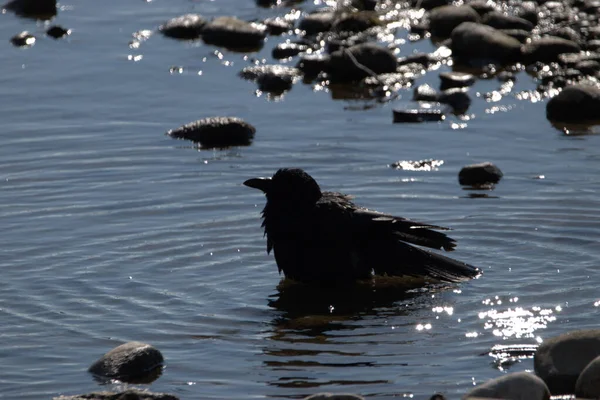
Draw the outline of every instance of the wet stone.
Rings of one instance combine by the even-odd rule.
[[[600,121],[600,88],[591,84],[577,84],[565,88],[557,95],[548,101],[546,108],[546,117],[551,121],[569,123],[583,123],[596,122]]]
[[[528,31],[533,31],[534,25],[530,21],[514,16],[505,14],[496,10],[485,15],[482,21],[482,23],[497,29],[516,29]]]
[[[526,30],[514,29],[501,29],[500,31],[505,34],[514,38],[523,44],[527,42],[527,41],[531,36],[531,32],[525,31]]]
[[[199,14],[187,14],[169,20],[164,24],[159,27],[159,31],[164,35],[176,39],[189,40],[198,39],[202,34],[203,29],[207,22],[205,18]]]
[[[51,37],[55,39],[57,39],[70,35],[71,31],[60,26],[55,25],[50,27],[46,30],[46,34]]]
[[[377,14],[369,11],[363,11],[361,12],[357,12],[344,15],[333,23],[331,30],[334,32],[352,32],[356,33],[365,31],[373,27],[380,25]]]
[[[595,60],[585,60],[576,64],[574,68],[582,73],[582,74],[587,75],[593,75],[597,74],[600,70],[600,62],[599,62]]]
[[[300,77],[301,71],[296,68],[278,65],[263,65],[259,66],[253,66],[244,68],[240,73],[240,76],[245,79],[254,80],[257,82],[259,90],[271,93],[280,94],[287,90],[291,89],[296,78]]]
[[[468,87],[473,85],[476,81],[475,77],[471,74],[459,72],[443,72],[439,75],[441,82],[441,86],[439,87],[443,90],[450,88],[461,87]]]
[[[416,87],[413,91],[413,100],[418,101],[423,101],[438,102],[438,92],[434,88],[427,84],[423,84]]]
[[[292,22],[280,17],[276,17],[272,18],[268,18],[262,22],[267,28],[268,34],[273,35],[281,35],[290,31],[293,29],[293,24]]]
[[[427,53],[415,53],[408,56],[402,58],[398,60],[398,65],[402,65],[413,64],[413,63],[421,65],[425,67],[429,66],[433,61],[432,57]]]
[[[471,1],[467,3],[470,7],[474,9],[480,16],[483,16],[488,13],[496,10],[495,5],[495,4],[490,1],[482,0],[474,0],[476,1]]]
[[[590,362],[600,355],[600,329],[590,329],[572,331],[543,341],[534,357],[534,369],[536,374],[545,381],[553,395],[570,394],[575,392],[577,379]]]
[[[374,11],[376,8],[378,1],[379,0],[352,0],[352,6],[360,10],[370,11]]]
[[[395,56],[389,49],[370,43],[356,45],[349,48],[336,51],[331,56],[329,71],[334,79],[345,81],[353,81],[360,80],[370,75],[395,72],[397,67],[397,61]]]
[[[120,392],[110,392],[106,391],[100,392],[95,392],[86,394],[69,396],[65,395],[53,398],[53,400],[179,400],[179,397],[164,393],[157,393],[133,388]]]
[[[14,46],[19,47],[30,47],[34,45],[36,40],[36,38],[28,32],[24,31],[14,36],[10,39],[10,41]]]
[[[501,377],[488,381],[474,388],[464,398],[489,398],[519,400],[550,400],[550,391],[544,382],[538,377],[533,374],[525,372],[520,372],[516,373],[510,373]]]
[[[461,185],[474,187],[485,186],[498,183],[503,176],[503,174],[499,168],[490,162],[485,162],[483,163],[468,165],[462,168],[458,177],[460,186]]]
[[[530,22],[534,25],[537,25],[539,21],[539,11],[536,3],[532,1],[523,1],[517,9],[515,13],[516,16],[526,20]]]
[[[562,38],[552,37],[543,37],[526,44],[522,48],[522,52],[523,58],[525,63],[546,62],[551,62],[559,60],[559,55],[566,53],[577,53],[581,50],[579,45],[576,43]]]
[[[335,18],[335,13],[331,12],[317,12],[308,15],[301,19],[298,25],[298,29],[305,31],[306,35],[313,35],[322,32],[329,31],[333,25]]]
[[[124,382],[132,382],[143,381],[146,376],[153,375],[154,371],[161,368],[164,360],[162,355],[159,350],[148,344],[139,342],[128,342],[113,349],[104,355],[93,364],[87,371],[99,377],[106,378],[117,379]]]
[[[233,146],[242,146],[249,145],[254,137],[256,130],[253,126],[241,119],[236,117],[211,117],[209,118],[201,119],[182,126],[176,129],[168,131],[167,135],[179,139],[186,139],[200,144],[201,148],[225,148]]]
[[[455,114],[464,114],[468,109],[471,103],[471,99],[467,92],[468,88],[450,88],[439,93],[437,100],[439,102],[451,106]]]
[[[23,17],[37,19],[48,20],[57,15],[57,9],[56,0],[12,0],[0,7],[13,12],[18,15]]]
[[[467,5],[465,6],[444,6],[433,9],[430,13],[430,30],[433,36],[444,38],[449,37],[453,29],[464,22],[479,22],[480,18],[479,14],[474,9]]]
[[[360,396],[355,394],[343,393],[318,393],[307,397],[303,400],[366,400]]]
[[[293,43],[281,43],[276,46],[272,51],[272,57],[275,59],[284,59],[295,56],[310,49],[308,45]]]
[[[299,61],[296,67],[306,75],[304,76],[317,76],[318,74],[327,70],[329,66],[331,57],[329,55],[317,54],[308,54],[301,56]]]
[[[263,45],[266,34],[266,32],[253,24],[233,17],[225,16],[216,18],[205,25],[203,29],[202,38],[205,43],[226,48],[228,49],[242,51],[259,49]]]
[[[584,369],[580,374],[576,382],[575,389],[575,395],[579,398],[592,399],[596,399],[600,398],[600,356],[592,360]]]
[[[513,62],[520,57],[520,53],[521,43],[517,40],[492,27],[486,25],[469,22],[464,22],[453,30],[451,37],[452,41],[451,45],[453,56],[464,62],[473,62],[473,60],[491,61],[505,64]]]
[[[444,110],[440,108],[427,108],[420,105],[416,105],[413,107],[402,107],[393,109],[393,123],[411,123],[434,122],[439,122],[445,120]]]

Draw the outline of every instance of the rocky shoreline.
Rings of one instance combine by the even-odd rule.
[[[549,400],[551,396],[565,396],[586,399],[600,398],[600,329],[574,331],[547,339],[535,349],[533,354],[525,354],[526,358],[533,356],[534,373],[522,372],[510,373],[477,386],[464,395],[462,399],[486,398],[516,400]],[[164,366],[164,358],[160,351],[151,345],[140,342],[128,342],[113,349],[101,357],[89,367],[88,371],[98,380],[102,382],[114,381],[149,384],[160,377]],[[162,393],[155,393],[145,390],[130,389],[120,392],[100,392],[78,395],[54,397],[54,400],[178,400],[178,396]],[[355,394],[341,394],[319,393],[308,397],[304,400],[362,400],[362,396]],[[432,395],[432,399],[444,399],[443,393]]]

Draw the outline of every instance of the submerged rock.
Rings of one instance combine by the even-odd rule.
[[[24,31],[14,36],[10,39],[10,41],[14,46],[19,47],[29,47],[34,45],[36,40],[36,38],[28,32]]]
[[[235,17],[223,16],[225,17],[219,17],[207,23],[202,30],[202,38],[205,43],[226,48],[232,50],[238,50],[242,51],[249,50],[257,50],[263,45],[266,34],[264,30],[248,22],[240,20]]]
[[[2,8],[11,11],[20,16],[29,18],[46,20],[52,18],[57,15],[56,0],[12,0],[5,4]]]
[[[343,81],[354,81],[362,79],[373,74],[378,74],[395,72],[397,67],[397,61],[395,56],[389,49],[370,43],[365,43],[352,46],[346,49],[340,49],[331,54],[329,70],[333,78]]]
[[[550,400],[550,392],[543,380],[533,374],[525,372],[520,372],[516,373],[511,373],[486,382],[472,389],[464,398],[485,398],[514,400]]]
[[[106,391],[100,392],[95,392],[81,395],[65,396],[54,397],[53,400],[179,400],[179,397],[164,393],[155,393],[143,390],[133,388],[120,392],[110,392]]]
[[[579,84],[564,88],[558,95],[549,100],[546,107],[546,115],[548,120],[557,122],[574,123],[600,122],[600,88],[587,84]]]
[[[511,63],[519,59],[520,55],[521,43],[517,40],[492,27],[485,25],[472,22],[464,22],[454,29],[451,36],[452,42],[451,46],[453,57],[466,62],[474,60],[493,61],[502,64],[506,64]]]
[[[433,122],[439,122],[445,120],[444,110],[436,107],[431,107],[427,108],[420,105],[413,107],[393,108],[393,123],[410,123]]]
[[[167,132],[168,135],[174,138],[191,140],[200,144],[202,148],[224,148],[234,146],[242,146],[250,144],[254,136],[256,130],[252,125],[237,117],[211,117],[198,120],[182,126],[176,129]]]
[[[499,168],[490,162],[485,162],[483,163],[468,165],[462,168],[458,177],[460,185],[470,186],[474,187],[485,186],[498,183],[503,176],[503,174]]]
[[[177,39],[189,40],[198,39],[202,34],[203,29],[207,22],[205,18],[199,14],[186,14],[169,20],[164,24],[159,27],[159,31],[165,36]]]
[[[283,59],[295,56],[301,53],[309,50],[309,46],[303,44],[295,43],[279,43],[272,51],[272,57],[275,59]]]
[[[258,66],[253,66],[244,68],[239,75],[245,79],[257,81],[259,90],[266,92],[279,94],[291,88],[296,79],[301,76],[300,70],[296,68],[279,65],[262,65]]]
[[[534,357],[534,371],[548,386],[553,395],[570,394],[575,392],[578,377],[590,362],[600,355],[600,329],[574,331],[544,340],[539,347]]]
[[[53,25],[46,30],[46,34],[51,37],[55,39],[57,39],[70,35],[71,31],[70,29],[66,29],[60,26],[54,25]]]
[[[146,381],[145,378],[150,375],[161,369],[164,361],[163,357],[159,350],[148,344],[137,342],[128,342],[117,347],[105,354],[90,367],[88,371],[96,376],[104,378],[117,379],[124,382],[129,382]]]

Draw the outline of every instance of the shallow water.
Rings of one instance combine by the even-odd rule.
[[[173,393],[184,399],[298,398],[321,391],[354,392],[374,399],[401,396],[424,398],[439,390],[456,399],[474,385],[506,372],[532,369],[531,358],[498,368],[487,352],[496,344],[531,344],[572,329],[596,327],[598,314],[596,270],[600,262],[599,238],[600,136],[570,136],[552,127],[545,119],[545,103],[518,99],[514,93],[535,88],[524,72],[518,75],[515,91],[494,104],[483,101],[483,93],[499,88],[498,80],[479,81],[471,91],[474,101],[466,121],[454,117],[439,124],[393,125],[390,103],[361,111],[362,101],[332,100],[331,94],[300,83],[277,102],[255,93],[255,85],[235,76],[253,58],[270,60],[270,49],[284,38],[270,37],[263,50],[247,57],[198,43],[180,43],[154,34],[137,49],[128,48],[134,32],[155,28],[170,17],[194,11],[210,16],[231,14],[250,21],[284,13],[237,0],[125,2],[112,0],[101,2],[65,2],[55,22],[74,31],[68,39],[57,41],[41,36],[31,49],[14,49],[7,39],[23,30],[43,33],[43,24],[0,14],[0,78],[3,96],[0,160],[0,264],[3,280],[0,291],[0,358],[6,367],[0,376],[0,399],[37,399],[116,387],[100,387],[85,370],[102,354],[123,341],[138,340],[153,344],[165,355],[167,368],[150,389]],[[327,293],[281,284],[274,259],[266,254],[258,215],[265,198],[240,184],[249,177],[269,175],[282,166],[304,167],[326,188],[355,194],[360,205],[450,227],[460,246],[452,256],[483,268],[482,278],[458,285],[409,288],[382,282],[350,292]],[[187,142],[169,139],[163,132],[188,122],[212,115],[238,115],[258,128],[252,146],[225,150],[197,150]],[[476,192],[460,189],[456,176],[463,165],[482,161],[494,161],[506,175],[494,191]],[[431,159],[444,161],[437,171],[400,171],[388,167],[393,161]],[[433,45],[425,41],[401,47],[401,56],[413,48],[429,51]],[[416,81],[438,87],[438,77],[434,71]],[[171,66],[183,66],[183,73],[171,74]],[[400,103],[412,95],[403,91]]]

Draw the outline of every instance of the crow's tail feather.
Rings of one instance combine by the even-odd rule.
[[[393,259],[381,260],[374,267],[374,272],[379,275],[405,276],[428,277],[433,278],[437,280],[451,282],[458,282],[479,276],[482,272],[479,268],[451,258],[401,242],[396,242],[395,256]]]

